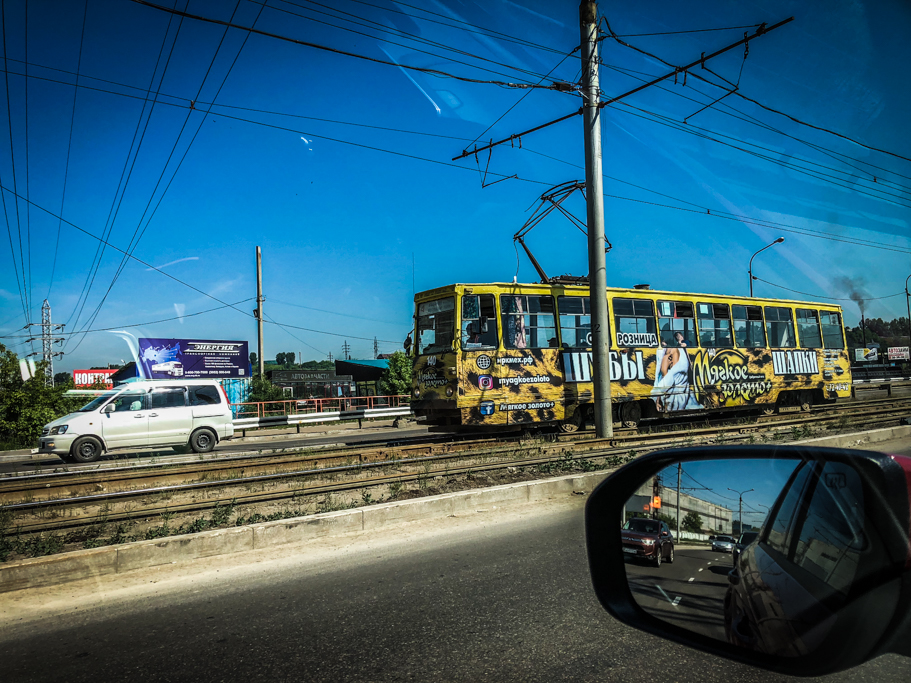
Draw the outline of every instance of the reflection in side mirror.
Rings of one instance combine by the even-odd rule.
[[[847,596],[857,572],[860,555],[865,546],[863,493],[860,479],[850,464],[760,460],[718,460],[683,464],[668,468],[646,481],[627,503],[625,523],[621,532],[624,551],[628,554],[626,573],[635,599],[650,615],[732,644],[776,655],[795,656],[812,652],[825,636],[833,599]],[[731,562],[739,537],[752,534],[753,541],[738,550],[736,566]],[[676,531],[677,544],[659,539],[668,535],[666,531],[656,532],[658,523]],[[664,504],[660,512],[641,502],[659,496]],[[664,485],[680,477],[680,488]],[[710,537],[707,528],[723,532]],[[774,516],[765,521],[770,508]]]
[[[911,653],[908,643],[911,620],[892,616],[908,614],[911,593],[903,592],[902,583],[910,581],[909,502],[911,495],[911,458],[866,452],[797,447],[724,447],[657,452],[632,462],[608,478],[590,497],[586,511],[586,535],[593,582],[601,603],[623,622],[714,652],[784,672],[817,674],[853,666],[881,652]]]

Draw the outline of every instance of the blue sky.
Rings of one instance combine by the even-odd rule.
[[[374,336],[382,353],[398,349],[410,325],[413,291],[464,281],[538,280],[524,256],[518,260],[512,239],[541,193],[554,185],[583,178],[582,122],[578,117],[494,149],[487,181],[518,175],[485,188],[474,158],[450,161],[475,139],[500,139],[572,112],[581,105],[577,93],[520,89],[435,76],[163,12],[129,0],[31,1],[4,2],[5,76],[0,96],[0,174],[6,203],[0,241],[0,341],[22,354],[32,350],[22,337],[27,297],[33,323],[46,296],[67,332],[124,327],[137,336],[249,340],[256,347],[254,246],[263,247],[266,314],[286,327],[266,325],[266,355],[295,350],[308,360],[340,355],[347,339],[354,357],[372,357]],[[903,66],[911,62],[911,6],[900,0],[780,2],[602,3],[601,12],[618,35],[721,30],[626,37],[625,41],[680,66],[737,40],[751,26],[795,16],[795,21],[767,35],[710,62],[712,80],[739,81],[740,94],[852,140],[804,126],[734,95],[691,117],[725,92],[691,77],[637,94],[603,111],[608,284],[746,295],[749,255],[781,235],[786,241],[756,257],[756,295],[849,297],[848,277],[870,298],[866,314],[889,319],[904,313],[904,280],[911,271],[911,152],[906,120],[911,98]],[[578,1],[396,2],[381,0],[317,2],[176,0],[176,9],[379,60],[483,80],[535,84],[578,79]],[[565,219],[552,214],[527,240],[549,275],[587,272],[586,239]],[[615,96],[668,68],[608,38],[603,43],[602,90]],[[116,362],[129,354],[125,343],[108,331],[72,336],[57,371]],[[858,305],[844,300],[847,323],[857,324]],[[98,253],[99,242],[73,225],[114,245]],[[584,218],[581,198],[566,205]],[[116,280],[123,254],[136,247]]]
[[[683,463],[681,478],[681,491],[693,496],[732,510],[734,520],[738,519],[740,498],[737,492],[743,492],[743,523],[759,527],[768,515],[768,510],[775,502],[799,462],[794,460],[767,458],[761,459],[702,461]],[[664,469],[660,474],[663,486],[673,488],[677,486],[677,465]]]

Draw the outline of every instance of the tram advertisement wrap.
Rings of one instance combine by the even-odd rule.
[[[845,352],[840,350],[758,349],[688,349],[684,347],[666,348],[634,349],[610,352],[609,367],[614,397],[621,395],[653,399],[660,412],[671,412],[740,406],[776,402],[778,393],[775,389],[821,389],[827,397],[844,396],[849,390],[849,361]],[[591,382],[592,372],[591,351],[564,351],[562,355],[567,383]]]
[[[157,339],[139,338],[139,362],[141,363],[143,376],[150,379],[210,378],[214,379],[227,378],[240,378],[248,376],[248,343],[243,341],[193,340],[173,339]]]

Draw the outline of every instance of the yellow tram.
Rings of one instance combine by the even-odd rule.
[[[614,419],[634,427],[642,418],[659,418],[681,413],[754,407],[768,414],[784,407],[802,408],[851,395],[851,373],[840,306],[785,300],[658,291],[642,286],[632,289],[608,288],[611,390]],[[569,284],[452,284],[416,294],[412,349],[413,363],[412,409],[429,424],[447,427],[496,428],[535,424],[557,424],[565,431],[575,431],[591,419],[593,397],[589,287]]]

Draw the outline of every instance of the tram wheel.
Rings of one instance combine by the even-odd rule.
[[[631,428],[636,428],[640,422],[642,413],[641,405],[636,401],[632,402],[622,403],[619,409],[619,415],[624,427]]]
[[[770,405],[772,406],[763,407],[760,413],[764,416],[771,416],[777,414],[777,407],[774,405]]]
[[[570,418],[559,423],[559,428],[561,432],[568,433],[575,433],[582,427],[582,413],[581,409],[576,409]]]
[[[802,412],[808,412],[812,409],[813,401],[813,395],[811,391],[803,391],[800,395],[800,408]]]

